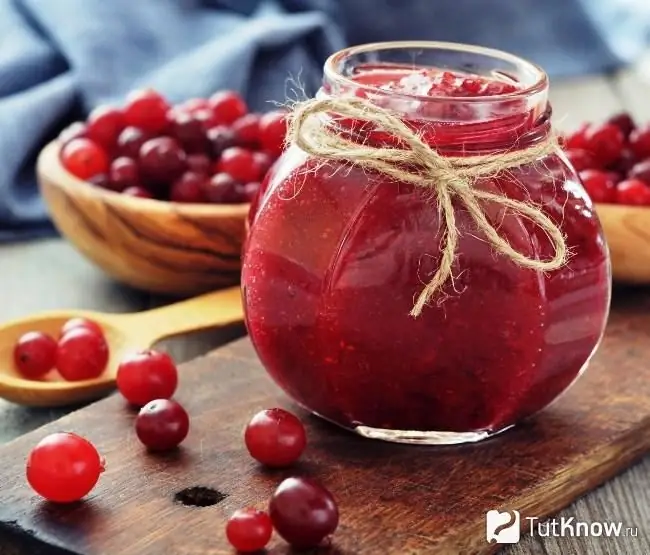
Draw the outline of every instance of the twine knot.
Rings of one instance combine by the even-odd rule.
[[[453,201],[459,202],[466,210],[493,249],[521,267],[541,271],[557,270],[566,263],[567,247],[561,230],[541,209],[532,203],[512,199],[502,194],[484,191],[473,186],[477,179],[496,175],[504,170],[533,163],[555,151],[557,143],[553,136],[529,148],[492,154],[460,157],[443,156],[425,142],[399,116],[364,99],[348,98],[344,99],[312,99],[296,104],[290,117],[288,139],[309,155],[323,159],[337,161],[387,175],[401,182],[407,182],[432,191],[437,199],[442,236],[440,266],[418,296],[410,313],[414,317],[419,316],[432,296],[451,276],[459,238]],[[528,257],[515,250],[488,220],[480,202],[496,203],[531,221],[547,234],[554,250],[554,256],[546,261]],[[324,116],[334,114],[369,124],[399,140],[401,148],[358,143],[345,137]]]

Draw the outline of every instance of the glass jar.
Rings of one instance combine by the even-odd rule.
[[[563,232],[570,255],[565,265],[549,273],[521,267],[504,255],[496,253],[462,207],[454,208],[460,237],[450,279],[416,318],[410,315],[414,301],[441,263],[440,217],[435,194],[354,165],[317,159],[290,145],[266,180],[250,215],[250,228],[244,252],[242,280],[246,323],[253,344],[266,370],[288,395],[315,414],[366,437],[409,443],[447,444],[476,441],[498,433],[549,405],[582,374],[600,341],[608,314],[611,287],[609,256],[596,213],[575,172],[559,150],[538,160],[475,182],[473,186],[534,204]],[[551,130],[547,75],[535,65],[507,53],[479,47],[446,43],[388,43],[353,47],[332,55],[324,66],[324,83],[316,98],[362,97],[399,114],[438,153],[449,156],[482,155],[527,148],[547,139]],[[554,256],[548,235],[523,217],[485,204],[486,217],[519,253],[540,260]],[[338,127],[361,144],[382,141],[364,126],[347,121]]]

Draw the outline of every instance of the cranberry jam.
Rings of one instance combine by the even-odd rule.
[[[265,369],[293,399],[316,414],[364,436],[392,441],[439,444],[477,441],[505,429],[546,407],[572,384],[587,365],[600,340],[608,314],[610,291],[610,269],[607,249],[595,211],[573,168],[559,151],[536,162],[477,181],[474,186],[537,205],[562,231],[571,254],[563,268],[546,273],[521,267],[493,250],[464,209],[455,207],[459,240],[452,277],[417,317],[409,316],[415,300],[440,264],[441,229],[434,193],[357,167],[316,160],[291,145],[269,175],[251,212],[242,278],[247,327]],[[546,139],[550,131],[547,76],[538,67],[508,54],[484,48],[442,43],[393,43],[356,47],[334,54],[327,62],[320,98],[359,96],[397,113],[441,154],[457,156],[486,154],[528,147]],[[530,259],[548,260],[555,252],[547,236],[531,222],[498,206],[484,205],[487,218],[516,250]],[[356,121],[342,121],[339,128],[348,135],[351,126],[360,143],[390,140]]]

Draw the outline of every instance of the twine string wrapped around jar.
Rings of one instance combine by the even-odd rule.
[[[459,157],[443,156],[425,142],[397,115],[365,99],[348,98],[344,99],[312,99],[294,104],[290,118],[287,139],[311,156],[352,165],[389,176],[400,182],[406,182],[431,191],[437,200],[442,232],[440,266],[418,296],[410,313],[414,317],[419,316],[432,296],[451,278],[459,237],[453,203],[456,199],[466,210],[493,249],[521,267],[539,271],[550,271],[558,269],[566,263],[568,251],[564,236],[558,226],[535,204],[510,198],[505,195],[482,190],[474,186],[475,180],[496,175],[503,171],[533,163],[555,151],[558,142],[552,135],[528,148],[491,154]],[[554,249],[554,256],[546,261],[529,257],[515,250],[488,220],[481,202],[496,203],[531,221],[547,235]],[[397,139],[402,147],[378,146],[346,139],[327,117],[333,114],[361,122],[365,122]]]

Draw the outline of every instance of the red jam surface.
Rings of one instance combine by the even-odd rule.
[[[351,429],[359,425],[395,430],[468,432],[500,430],[545,407],[569,386],[580,373],[599,342],[607,316],[610,290],[608,257],[600,226],[590,201],[573,170],[558,155],[478,182],[475,186],[539,204],[564,233],[572,256],[563,268],[546,274],[522,268],[494,252],[464,210],[455,210],[461,237],[453,270],[454,282],[449,282],[417,319],[408,315],[415,300],[440,264],[440,231],[436,201],[420,189],[351,167],[338,167],[310,159],[295,147],[290,147],[268,178],[251,216],[252,224],[245,249],[243,279],[247,327],[262,362],[275,381],[299,403],[320,415]],[[407,119],[442,152],[488,151],[531,141],[548,129],[548,116],[522,111],[520,98],[510,111],[488,112],[483,120],[459,116],[457,123],[418,120],[427,106],[415,104]],[[515,248],[527,257],[552,258],[553,249],[547,237],[529,222],[492,204],[483,206],[488,218]],[[513,86],[480,77],[440,73],[417,86],[436,96],[472,95],[478,81],[478,91],[507,94]],[[421,71],[410,75],[359,77],[394,91],[423,77]],[[438,102],[437,109],[458,107]]]

